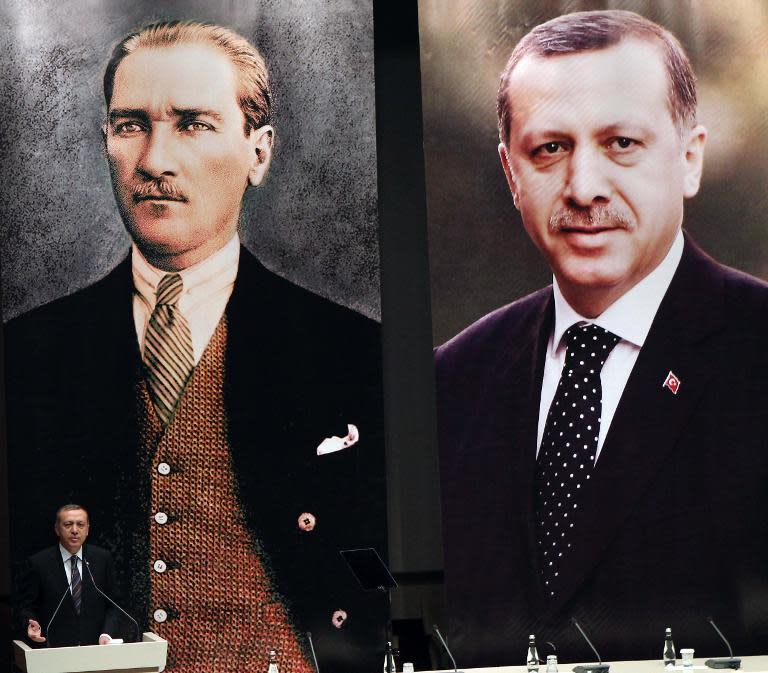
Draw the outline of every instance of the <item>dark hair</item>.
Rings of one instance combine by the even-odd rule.
[[[82,506],[78,504],[73,503],[69,503],[59,507],[56,513],[55,519],[55,523],[58,524],[59,520],[59,515],[63,512],[68,511],[81,510],[85,512],[88,519],[88,511]]]
[[[525,56],[530,55],[545,57],[582,51],[603,49],[617,44],[626,38],[636,38],[657,44],[661,49],[669,81],[668,103],[672,119],[681,131],[694,125],[696,121],[697,98],[695,77],[690,62],[677,38],[659,25],[633,12],[621,10],[607,10],[572,13],[555,18],[536,27],[520,40],[514,49],[502,74],[497,97],[497,108],[500,140],[507,147],[512,118],[509,100],[509,86],[512,71]]]
[[[103,84],[106,103],[108,108],[111,101],[116,71],[123,59],[140,48],[165,48],[180,44],[198,44],[209,45],[222,51],[229,59],[236,71],[239,83],[238,102],[246,120],[245,132],[272,123],[273,100],[266,63],[258,50],[246,39],[230,29],[213,24],[190,21],[162,21],[147,26],[126,36],[115,48],[105,70]]]

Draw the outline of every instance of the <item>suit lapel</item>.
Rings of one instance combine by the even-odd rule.
[[[677,442],[710,377],[707,364],[710,357],[708,337],[720,327],[722,314],[722,281],[712,272],[715,265],[687,240],[683,258],[659,309],[624,390],[593,474],[592,497],[585,502],[579,526],[581,530],[576,548],[572,552],[563,579],[563,589],[550,606],[550,615],[560,609],[574,594],[601,559],[639,499],[652,488],[655,476],[662,470],[668,456]],[[676,395],[663,385],[670,371],[682,381]]]
[[[286,300],[282,286],[246,249],[242,247],[237,278],[226,312],[228,323],[225,369],[225,393],[233,467],[241,493],[275,494],[274,498],[264,497],[261,508],[277,507],[281,499],[276,493],[290,493],[289,481],[297,466],[287,463],[290,452],[278,449],[284,440],[291,414],[300,413],[290,396],[302,391],[304,387],[295,377],[305,371],[300,360],[302,349],[295,341],[297,331],[293,326],[295,306]],[[257,512],[247,509],[253,498],[243,498],[240,503],[246,510],[246,520],[257,525],[256,536],[261,538],[272,514],[262,509]],[[285,356],[289,353],[296,353],[295,359]]]
[[[70,495],[75,501],[86,500],[92,519],[114,523],[100,528],[99,539],[117,552],[122,561],[125,545],[125,525],[134,530],[147,520],[148,499],[140,495],[148,492],[148,470],[142,469],[144,459],[135,448],[139,446],[137,418],[136,386],[141,374],[140,356],[133,317],[133,286],[130,256],[94,288],[90,296],[91,305],[88,310],[86,336],[81,355],[84,398],[81,406],[84,416],[81,421],[89,430],[89,455],[82,457],[92,476],[87,483],[93,487],[87,490],[79,481],[79,491]],[[105,499],[102,484],[115,484],[115,490]]]
[[[505,530],[513,548],[518,547],[528,572],[527,595],[530,605],[541,604],[544,594],[540,586],[533,497],[536,467],[536,446],[541,388],[545,356],[554,318],[554,303],[551,289],[542,291],[530,319],[517,320],[503,342],[495,379],[488,385],[484,398],[478,401],[480,412],[471,415],[476,419],[462,445],[483,453],[484,462],[492,455],[490,463],[494,478],[505,484],[506,500],[497,504],[507,523],[498,530]]]
[[[529,335],[530,351],[527,370],[519,370],[524,376],[525,386],[520,385],[520,394],[525,396],[517,408],[525,409],[524,416],[518,419],[519,423],[517,433],[519,444],[523,449],[520,476],[524,481],[522,485],[516,489],[519,499],[517,505],[524,514],[522,521],[526,523],[525,538],[528,558],[533,561],[529,565],[530,570],[528,598],[530,604],[540,604],[544,599],[544,588],[540,579],[539,554],[538,555],[534,491],[536,482],[536,454],[541,391],[546,353],[554,322],[554,299],[551,293],[536,320],[536,332]]]

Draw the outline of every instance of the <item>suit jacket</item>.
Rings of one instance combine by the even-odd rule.
[[[42,633],[48,640],[51,647],[55,647],[98,644],[99,636],[105,632],[117,638],[120,632],[116,609],[99,593],[98,588],[112,599],[116,600],[111,553],[95,545],[83,545],[83,560],[89,564],[82,571],[81,613],[76,612],[59,546],[55,545],[29,557],[21,591],[20,630],[26,633],[29,618],[34,619],[41,625]],[[61,600],[60,606],[55,618],[51,620]]]
[[[276,587],[294,614],[298,629],[312,631],[321,666],[340,671],[381,665],[386,606],[382,596],[363,594],[337,551],[348,547],[373,546],[385,553],[386,535],[380,330],[374,322],[272,275],[243,248],[237,278],[226,310],[229,334],[225,358],[225,391],[233,464],[247,526],[270,560]],[[135,382],[141,367],[132,314],[132,279],[128,259],[105,278],[90,287],[13,320],[6,327],[7,390],[12,557],[21,559],[48,529],[39,512],[52,512],[69,499],[85,505],[101,542],[114,550],[118,580],[128,588],[129,604],[145,627],[149,612],[149,457],[140,454],[136,415]],[[361,430],[358,445],[318,458],[314,450],[325,437],[346,435],[348,422]],[[302,511],[316,514],[319,526],[310,534],[303,534],[296,522]],[[341,630],[331,625],[331,614],[341,608],[350,616]]]
[[[679,646],[696,647],[697,657],[728,653],[705,618],[712,615],[739,654],[763,653],[768,643],[768,576],[766,572],[768,495],[768,287],[758,280],[716,263],[686,239],[683,256],[624,390],[594,472],[577,544],[565,569],[564,591],[548,602],[539,576],[534,515],[534,492],[537,428],[545,352],[555,316],[551,286],[491,313],[436,350],[436,365],[447,593],[453,646],[462,667],[521,663],[529,632],[556,644],[561,661],[594,660],[594,656],[568,620],[575,615],[590,635],[604,659],[652,659],[661,656],[665,627],[671,626]],[[682,382],[676,395],[662,385],[671,370]]]

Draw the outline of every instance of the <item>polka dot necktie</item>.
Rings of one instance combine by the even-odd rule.
[[[540,564],[546,592],[551,598],[557,594],[561,574],[568,561],[569,553],[579,541],[578,521],[580,512],[593,470],[600,428],[602,405],[601,370],[619,337],[594,324],[577,323],[569,328],[564,335],[566,350],[565,362],[557,389],[549,410],[537,462],[536,501],[537,536]]]
[[[178,274],[166,274],[159,282],[156,297],[156,305],[148,323],[144,344],[144,359],[151,396],[158,414],[163,423],[167,425],[172,417],[176,406],[194,366],[194,359],[191,334],[187,320],[179,310],[177,304],[183,289],[182,277]]]

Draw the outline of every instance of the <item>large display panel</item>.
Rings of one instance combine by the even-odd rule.
[[[382,397],[373,61],[373,14],[370,2],[312,7],[269,1],[256,3],[138,3],[118,8],[109,3],[10,3],[5,6],[3,79],[9,108],[3,145],[2,236],[0,240],[8,445],[10,544],[17,603],[30,595],[30,576],[43,566],[27,558],[56,542],[52,529],[58,507],[78,503],[91,515],[82,590],[91,593],[105,576],[94,544],[111,551],[118,600],[140,623],[168,638],[170,671],[267,669],[269,649],[275,649],[280,670],[312,670],[310,630],[320,666],[329,670],[374,669],[383,660],[386,608],[384,596],[363,593],[337,551],[372,545],[386,558],[383,403]],[[272,113],[234,135],[225,110],[245,114],[244,85],[218,45],[184,36],[177,44],[140,45],[117,64],[110,100],[105,103],[101,82],[114,46],[129,33],[155,21],[208,21],[235,30],[262,52],[271,82]],[[189,282],[194,292],[176,303],[191,331],[191,364],[177,398],[164,405],[145,339],[160,338],[163,276],[158,269]],[[199,246],[230,221],[225,201],[244,164],[249,183],[239,218],[240,240],[189,266],[179,262],[179,245]],[[69,578],[61,567],[50,572],[63,591]]]
[[[427,198],[441,472],[446,585],[452,647],[461,667],[521,663],[530,633],[536,634],[542,656],[555,644],[562,662],[594,658],[570,620],[579,620],[606,659],[650,659],[661,655],[665,627],[672,627],[678,645],[696,647],[697,656],[728,653],[707,620],[711,615],[743,654],[764,651],[766,640],[765,510],[766,362],[764,349],[766,285],[765,222],[766,17],[764,3],[672,2],[441,2],[419,2]],[[509,136],[500,157],[496,105],[501,73],[518,41],[540,24],[573,11],[630,10],[664,27],[680,40],[698,78],[698,120],[707,130],[706,137],[677,109],[672,76],[649,36],[613,39],[631,22],[620,15],[612,26],[595,17],[578,26],[562,23],[521,57],[503,101],[511,111],[503,128]],[[594,422],[580,406],[561,447],[552,411],[566,392],[582,395],[559,381],[570,346],[560,340],[564,304],[578,307],[573,316],[618,333],[619,343],[598,379],[584,378],[602,408]],[[583,457],[564,444],[567,439],[595,442]],[[677,223],[683,201],[685,241],[671,247]],[[637,239],[654,242],[657,252],[638,256]],[[717,259],[754,277],[716,266],[696,245]],[[632,295],[628,292],[660,266],[659,273]],[[552,294],[552,268],[560,284],[562,300]],[[703,147],[703,176],[695,193]],[[673,132],[661,144],[662,128]]]

